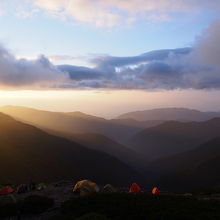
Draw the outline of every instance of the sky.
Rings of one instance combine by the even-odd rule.
[[[220,16],[220,0],[214,0],[98,0],[0,0],[0,105],[20,105],[55,111],[80,111],[109,118],[128,111],[167,107],[185,107],[203,110],[220,111]]]

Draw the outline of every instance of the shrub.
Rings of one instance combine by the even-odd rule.
[[[33,195],[31,196],[29,196],[22,200],[15,202],[8,196],[1,198],[0,203],[0,218],[15,216],[19,213],[22,215],[27,214],[38,214],[43,212],[47,210],[53,206],[54,202],[54,200],[43,196]]]
[[[17,204],[13,203],[15,202],[9,201],[8,199],[4,200],[6,199],[1,199],[0,204],[0,218],[3,218],[11,216],[15,216],[17,213],[18,209]]]
[[[131,219],[158,219],[156,220],[165,219],[176,219],[180,220],[191,219],[220,219],[220,201],[200,201],[192,197],[188,198],[181,196],[165,196],[163,195],[153,196],[142,194],[133,195],[131,194],[98,194],[96,195],[82,198],[78,198],[72,199],[63,203],[61,207],[61,213],[66,217],[71,216],[71,219],[74,219],[86,216],[89,213],[99,213],[104,216],[110,219],[124,219],[128,220]]]
[[[46,211],[50,208],[53,207],[54,201],[53,199],[47,197],[35,195],[34,195],[26,197],[23,201],[21,201],[19,205],[20,209],[23,214],[38,214]]]
[[[78,218],[75,219],[77,220],[109,220],[107,217],[101,214],[97,213],[90,213],[85,215],[84,215]]]

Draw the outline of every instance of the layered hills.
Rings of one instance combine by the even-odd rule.
[[[220,118],[215,118],[210,120],[202,122],[185,122],[169,121],[157,126],[143,130],[131,138],[128,143],[131,147],[133,149],[145,156],[150,160],[154,160],[162,157],[188,151],[193,149],[204,142],[216,137],[220,136]]]
[[[197,110],[184,108],[157,108],[159,109],[146,110],[142,111],[130,112],[123,114],[117,117],[117,119],[134,119],[140,121],[155,120],[168,121],[172,120],[179,121],[203,121],[211,119],[216,117],[220,117],[220,112],[202,112]]]
[[[26,122],[33,125],[41,128],[45,128],[67,133],[94,133],[101,134],[118,141],[122,142],[127,138],[132,136],[143,128],[143,123],[139,127],[137,124],[133,125],[131,121],[129,122],[126,120],[119,120],[119,122],[116,120],[108,120],[101,118],[89,115],[79,112],[72,112],[68,113],[58,112],[52,112],[39,110],[25,107],[11,106],[0,107],[0,111],[9,115],[21,121]]]
[[[153,169],[157,172],[158,176],[157,182],[163,187],[167,189],[175,189],[182,190],[193,189],[195,190],[207,188],[220,188],[220,178],[219,174],[220,166],[220,137],[218,137],[209,141],[205,143],[193,150],[183,153],[178,154],[168,157],[152,162],[149,168]]]
[[[27,181],[31,179],[35,181],[44,181],[48,182],[65,179],[70,179],[77,180],[86,178],[91,179],[100,183],[128,184],[137,178],[141,180],[141,176],[127,165],[115,158],[102,152],[89,149],[75,142],[59,137],[48,134],[37,128],[27,124],[17,121],[10,117],[2,113],[0,113],[0,178],[0,183],[19,183]]]

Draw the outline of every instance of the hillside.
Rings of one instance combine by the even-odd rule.
[[[153,168],[157,172],[159,176],[158,183],[163,186],[167,188],[173,187],[184,190],[185,189],[196,189],[205,188],[220,187],[220,178],[219,174],[220,166],[220,137],[209,141],[203,144],[194,150],[164,158],[153,162],[148,169]]]
[[[0,183],[19,183],[27,181],[31,179],[35,181],[44,181],[48,182],[65,179],[73,179],[75,180],[87,178],[102,183],[129,184],[135,179],[142,179],[139,175],[128,166],[113,157],[98,151],[88,149],[77,143],[66,140],[66,139],[50,135],[32,126],[19,122],[4,114],[0,113],[0,174]]]
[[[80,118],[95,120],[105,121],[105,119],[100,117],[97,117],[92,115],[86,114],[78,111],[76,112],[70,112],[64,113],[67,115]]]
[[[11,106],[3,106],[5,107],[0,107],[0,111],[13,117],[19,120],[41,128],[56,130],[62,132],[75,134],[73,133],[95,133],[104,135],[108,137],[117,141],[121,142],[135,134],[143,128],[142,126],[139,127],[135,125],[119,123],[116,121],[107,120],[102,118],[97,117],[84,114],[85,113],[77,112],[66,113],[58,112],[52,112],[40,110],[33,109],[25,107]]]
[[[160,108],[158,109],[147,110],[141,111],[131,112],[123,114],[117,117],[117,119],[133,119],[141,121],[154,120],[169,121],[171,120],[187,122],[188,121],[205,121],[216,117],[220,117],[220,112],[201,112],[201,111],[184,108]]]
[[[124,125],[140,128],[145,129],[143,128],[148,128],[156,126],[163,123],[165,121],[161,120],[152,120],[140,121],[133,119],[129,118],[125,119],[127,118],[123,119],[112,119],[108,121],[119,124]]]
[[[165,122],[162,124],[151,128],[145,129],[140,132],[130,139],[129,143],[132,148],[143,155],[144,155],[150,160],[154,160],[166,156],[183,152],[191,150],[204,142],[216,137],[220,136],[220,118],[216,118],[208,121],[202,122],[179,122],[173,121]]]
[[[97,134],[75,134],[63,133],[51,130],[47,130],[47,132],[52,134],[55,135],[63,137],[78,143],[91,149],[97,150],[106,153],[115,157],[132,167],[137,169],[140,170],[147,165],[148,161],[143,157],[137,153],[133,150],[104,136],[105,135]]]

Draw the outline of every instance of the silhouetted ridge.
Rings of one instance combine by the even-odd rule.
[[[220,136],[220,118],[216,118],[203,122],[178,122],[174,121],[164,122],[163,124],[143,130],[130,139],[129,143],[132,148],[133,149],[147,157],[151,160],[170,155],[187,151],[191,150],[195,148],[204,142],[216,137]]]
[[[87,178],[102,183],[114,182],[116,184],[128,184],[133,181],[133,178],[142,178],[128,166],[113,157],[98,151],[88,149],[77,143],[66,140],[66,139],[50,135],[34,127],[17,121],[8,116],[0,113],[0,174],[0,183],[18,183],[25,182],[31,179],[38,181],[45,181],[49,182],[64,179],[78,179]]]
[[[52,112],[16,106],[4,106],[0,108],[0,112],[3,112],[23,122],[26,122],[30,124],[38,127],[42,129],[49,129],[54,130],[65,133],[79,134],[80,133],[85,134],[90,133],[97,134],[101,134],[120,143],[124,143],[126,139],[127,139],[143,129],[149,127],[162,123],[159,121],[139,122],[135,120],[106,120],[106,119],[90,115],[80,112],[71,112],[67,113],[61,112]]]
[[[220,166],[220,136],[203,144],[195,149],[194,150],[164,158],[153,162],[148,169],[153,168],[157,171],[159,177],[157,181],[164,187],[169,188],[174,187],[175,189],[179,189],[183,190],[208,188],[208,189],[220,186],[220,178],[219,174]]]
[[[158,109],[147,110],[132,112],[126,113],[119,116],[118,115],[118,119],[126,119],[124,118],[135,119],[140,121],[153,120],[159,120],[166,121],[170,120],[181,121],[205,121],[215,117],[220,117],[220,112],[202,112],[197,110],[184,108],[160,108]]]

